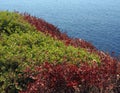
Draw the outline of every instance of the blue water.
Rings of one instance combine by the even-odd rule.
[[[98,49],[111,53],[113,51],[117,54],[115,55],[120,55],[120,0],[0,0],[0,10],[7,10],[12,11],[16,10],[17,11],[30,13],[32,15],[42,18],[58,27],[59,29],[60,27],[61,31],[66,32],[69,36],[74,37],[81,38],[86,40],[90,42],[95,45]]]

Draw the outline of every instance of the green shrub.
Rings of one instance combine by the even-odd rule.
[[[4,12],[0,12],[0,34],[4,32],[5,33],[9,35],[16,32],[19,33],[22,31],[23,32],[25,32],[31,29],[32,29],[30,25],[24,20],[22,15],[18,14],[19,13],[10,12],[4,11],[6,12],[2,11]]]

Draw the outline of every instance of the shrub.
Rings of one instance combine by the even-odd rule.
[[[3,33],[7,33],[5,34],[9,35],[16,32],[17,33],[29,31],[31,29],[33,29],[33,27],[29,26],[31,25],[27,23],[23,18],[24,17],[20,15],[20,14],[12,12],[10,12],[4,11],[6,12],[2,11],[4,12],[0,12],[0,34]]]
[[[36,67],[33,72],[32,70],[31,72],[30,68],[27,68],[25,71],[26,74],[25,75],[26,77],[31,79],[35,82],[31,83],[29,83],[27,89],[20,92],[21,93],[111,93],[111,91],[115,93],[114,91],[116,88],[116,68],[116,64],[115,60],[111,61],[113,62],[103,63],[100,65],[93,63],[93,65],[90,65],[86,63],[83,63],[79,66],[72,64],[66,63],[58,64],[56,65],[45,62],[45,63],[41,65]],[[118,92],[119,91],[115,92],[118,93]]]

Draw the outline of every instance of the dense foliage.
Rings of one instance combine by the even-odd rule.
[[[95,63],[94,62],[92,66],[88,66],[90,65],[86,63],[82,63],[80,67],[77,66],[72,64],[64,63],[56,65],[47,63],[47,62],[40,66],[37,66],[35,70],[33,71],[30,70],[30,68],[27,68],[25,72],[25,77],[33,79],[35,82],[29,84],[26,91],[19,92],[22,93],[75,93],[73,92],[78,93],[112,93],[116,91],[116,86],[112,84],[115,83],[117,81],[116,78],[116,66],[113,61],[112,63],[103,63],[98,67],[99,66]]]
[[[119,91],[119,87],[120,79],[119,77],[120,73],[117,65],[117,61],[108,55],[102,52],[96,50],[94,46],[87,42],[83,40],[70,38],[65,34],[60,32],[57,28],[41,19],[31,16],[27,14],[22,15],[22,14],[10,12],[0,12],[0,92],[3,93],[45,93],[87,93],[93,92],[97,93],[101,92],[103,93],[107,91],[110,93],[110,91]]]
[[[9,35],[13,33],[17,33],[26,32],[30,30],[32,30],[33,27],[29,26],[31,25],[27,23],[23,18],[23,16],[19,15],[21,14],[10,12],[0,12],[0,34],[3,33],[7,33],[5,34]]]

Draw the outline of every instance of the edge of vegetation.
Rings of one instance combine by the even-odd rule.
[[[84,93],[84,92],[88,93],[92,92],[99,93],[110,92],[118,93],[120,88],[119,86],[120,82],[120,71],[118,65],[120,63],[109,55],[98,50],[90,43],[80,39],[76,38],[72,38],[68,37],[65,33],[61,33],[59,29],[53,25],[47,22],[42,19],[31,16],[28,14],[22,14],[5,11],[0,12],[0,92],[5,93],[40,93],[38,92],[45,93]]]

